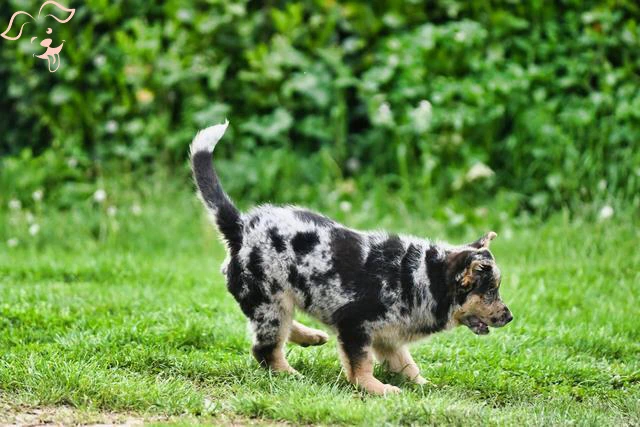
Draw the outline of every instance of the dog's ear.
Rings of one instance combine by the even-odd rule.
[[[453,252],[448,255],[447,260],[447,268],[448,276],[457,282],[462,284],[463,288],[469,286],[473,283],[473,276],[469,274],[473,271],[472,266],[476,267],[475,263],[477,262],[473,256],[476,251],[467,249]]]
[[[493,268],[490,259],[479,258],[476,250],[471,250],[470,249],[453,252],[447,257],[447,270],[449,277],[453,279],[462,286],[462,288],[468,289],[484,274],[488,271]]]
[[[489,231],[483,236],[474,242],[468,245],[477,249],[487,248],[488,250],[491,241],[497,237],[497,233],[493,231]]]

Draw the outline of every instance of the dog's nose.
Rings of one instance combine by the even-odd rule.
[[[505,324],[511,322],[513,320],[513,316],[512,316],[511,312],[507,311],[504,316],[505,322]]]

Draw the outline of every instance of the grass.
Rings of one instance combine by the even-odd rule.
[[[640,342],[638,286],[640,279],[639,230],[630,218],[615,217],[607,222],[568,221],[559,216],[540,226],[515,227],[494,242],[494,252],[503,271],[503,297],[514,313],[514,322],[481,338],[462,328],[432,337],[413,346],[413,354],[430,384],[419,388],[377,367],[377,376],[403,388],[403,394],[384,398],[366,396],[345,382],[337,358],[334,338],[325,346],[314,348],[287,347],[288,359],[305,377],[276,376],[260,369],[250,356],[245,321],[218,272],[224,253],[194,198],[184,190],[157,198],[144,192],[115,196],[112,188],[104,205],[86,200],[67,213],[47,209],[45,204],[28,207],[42,228],[34,238],[27,233],[26,210],[0,212],[2,244],[14,235],[19,236],[19,246],[0,250],[0,409],[1,422],[15,420],[34,408],[74,412],[74,422],[119,419],[113,415],[173,421],[186,417],[191,422],[272,422],[338,424],[433,424],[546,425],[553,424],[608,425],[640,425]],[[396,230],[447,238],[443,230],[430,229],[416,214],[416,218],[396,218]],[[143,213],[131,215],[129,206],[140,202]],[[319,327],[315,321],[303,317],[305,322]],[[107,205],[118,205],[116,214]]]

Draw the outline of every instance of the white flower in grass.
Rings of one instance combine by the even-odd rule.
[[[38,202],[42,201],[43,197],[43,190],[39,189],[40,190],[37,190],[32,193],[32,197],[34,201]]]
[[[190,10],[186,9],[179,9],[177,12],[177,16],[180,21],[185,22],[190,22],[193,18],[193,14]]]
[[[458,133],[455,133],[451,135],[449,141],[452,145],[456,146],[460,145],[463,141],[463,140],[462,136]]]
[[[28,231],[31,236],[34,236],[38,234],[40,230],[40,227],[36,222],[29,227]]]
[[[208,398],[205,398],[203,404],[203,408],[205,412],[210,413],[214,413],[217,407],[215,402],[212,400]]]
[[[379,125],[386,126],[390,126],[394,124],[394,120],[392,111],[388,103],[384,102],[379,106],[374,115],[373,120],[374,123]]]
[[[480,162],[478,162],[472,166],[466,174],[466,178],[469,182],[484,178],[488,178],[494,175],[494,171],[486,165]]]
[[[116,207],[111,205],[107,209],[107,214],[112,217],[114,217],[117,213],[117,209]]]
[[[27,211],[26,214],[26,219],[29,224],[31,224],[35,221],[35,217],[34,216],[31,212]]]
[[[142,209],[140,205],[136,203],[132,205],[131,210],[132,214],[136,216],[140,216],[142,212]]]
[[[432,107],[431,103],[427,100],[423,100],[419,103],[418,107],[410,111],[409,114],[415,130],[421,133],[427,131],[430,125],[432,117]]]
[[[67,164],[70,168],[74,169],[73,168],[77,167],[78,163],[77,159],[73,157],[72,157],[67,160]]]
[[[352,208],[352,204],[350,202],[346,201],[342,201],[339,205],[340,210],[344,212],[350,212]]]
[[[20,210],[22,206],[20,200],[14,199],[13,199],[9,201],[8,205],[11,210]]]
[[[118,131],[119,127],[118,123],[114,120],[109,120],[105,125],[105,129],[107,133],[112,134]]]
[[[104,66],[105,65],[107,61],[105,56],[101,54],[95,57],[93,61],[96,68],[100,68]]]
[[[95,191],[93,195],[93,198],[96,202],[101,203],[105,201],[107,196],[107,194],[105,190],[103,189],[99,189]]]
[[[601,209],[599,213],[599,219],[602,220],[607,220],[613,216],[614,214],[614,210],[610,205],[606,205],[601,208]]]
[[[351,172],[357,172],[360,168],[361,165],[359,160],[354,157],[352,157],[347,160],[346,165],[347,170]]]
[[[11,238],[7,240],[7,243],[8,247],[12,248],[17,246],[19,244],[19,240],[16,238]]]

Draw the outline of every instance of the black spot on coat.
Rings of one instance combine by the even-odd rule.
[[[366,333],[365,322],[375,321],[384,318],[388,309],[387,302],[382,300],[381,293],[383,282],[392,287],[400,287],[400,266],[405,252],[402,242],[398,236],[393,235],[382,241],[372,245],[365,260],[362,251],[363,241],[360,235],[349,230],[343,229],[337,229],[332,232],[331,248],[334,254],[333,262],[334,267],[342,282],[342,286],[352,294],[354,299],[336,310],[333,314],[332,319],[338,330],[343,348],[352,364],[362,357],[364,347],[370,343],[371,337]]]
[[[311,305],[311,296],[307,281],[304,276],[300,275],[295,265],[290,265],[289,267],[288,280],[291,285],[302,293],[304,297],[304,307],[307,308]]]
[[[416,297],[415,286],[413,275],[415,271],[417,271],[420,266],[420,258],[421,252],[420,248],[411,243],[402,259],[400,266],[400,279],[402,300],[409,308],[415,304],[420,302],[416,301]]]
[[[249,261],[247,267],[256,280],[261,281],[264,279],[264,272],[262,264],[262,255],[260,249],[255,246],[251,251],[249,255]]]
[[[369,253],[365,262],[365,270],[375,277],[380,282],[384,281],[393,287],[397,287],[400,283],[400,268],[401,260],[405,252],[403,245],[400,239],[397,235],[392,235],[385,240],[371,246]]]
[[[335,228],[331,230],[331,236],[330,245],[331,249],[333,270],[337,273],[341,281],[343,287],[352,288],[358,288],[357,283],[362,277],[364,273],[364,263],[362,251],[362,238],[360,234],[344,228]]]
[[[435,302],[432,311],[436,319],[436,324],[428,331],[424,331],[430,333],[443,329],[448,320],[448,313],[453,301],[452,294],[447,278],[447,262],[446,258],[438,256],[438,251],[433,245],[426,250],[425,257],[427,272],[431,294]]]
[[[260,305],[269,301],[269,297],[264,294],[262,284],[255,279],[255,273],[249,274],[244,273],[237,256],[232,256],[227,269],[227,288],[239,304],[242,311],[249,319],[254,319],[255,311]]]
[[[283,252],[286,248],[286,245],[283,236],[280,235],[275,227],[271,227],[268,231],[269,236],[271,240],[273,246],[276,250],[279,253]]]
[[[314,232],[297,232],[291,242],[294,250],[297,255],[301,257],[310,253],[319,242],[319,236]]]

